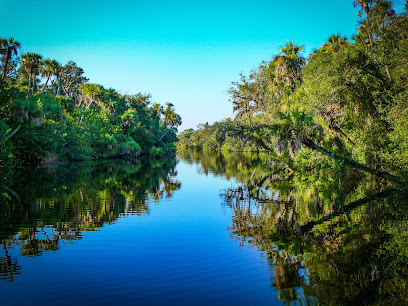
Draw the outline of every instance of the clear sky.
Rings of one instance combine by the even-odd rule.
[[[269,60],[279,52],[279,46],[291,40],[306,46],[305,55],[322,44],[331,34],[339,32],[349,38],[356,32],[358,16],[352,0],[317,0],[313,1],[295,0],[278,1],[270,0],[235,1],[209,0],[204,1],[120,0],[74,0],[66,1],[44,0],[0,0],[0,38],[13,37],[22,43],[22,52],[35,52],[57,60],[63,64],[73,59],[84,71],[90,82],[113,88],[122,93],[151,93],[153,101],[162,104],[168,101],[173,103],[184,121],[180,129],[193,128],[199,123],[212,122],[232,116],[232,109],[227,92],[232,82],[238,80],[240,71],[247,74],[264,60]]]

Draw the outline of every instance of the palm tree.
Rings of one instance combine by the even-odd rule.
[[[181,118],[178,114],[175,113],[175,108],[173,104],[169,102],[166,102],[166,109],[163,110],[164,120],[167,127],[172,128],[177,128],[182,123]]]
[[[28,95],[30,91],[30,87],[32,90],[32,94],[34,94],[35,80],[36,77],[39,73],[41,65],[42,56],[38,54],[34,53],[26,53],[22,55],[21,66],[27,73],[29,77],[28,91]]]
[[[342,35],[339,33],[337,34],[332,34],[328,39],[323,45],[322,48],[323,46],[324,51],[329,52],[337,52],[342,49],[347,45],[349,44],[349,40],[344,36],[340,36]]]
[[[6,58],[3,71],[2,78],[3,79],[4,79],[7,73],[7,67],[12,55],[17,55],[18,50],[21,46],[22,45],[18,42],[13,39],[15,38],[10,38],[7,40],[8,39],[4,39],[0,40],[0,44],[3,49],[4,47]]]
[[[52,63],[50,68],[51,70],[51,72],[54,77],[51,83],[51,85],[53,88],[53,92],[54,96],[57,96],[58,95],[60,90],[60,86],[61,80],[60,81],[61,72],[63,68],[61,64],[58,62],[54,60],[52,60]]]
[[[301,145],[310,141],[309,137],[313,134],[317,134],[321,137],[323,133],[323,128],[319,125],[314,123],[311,115],[297,109],[296,109],[286,114],[281,112],[279,114],[280,123],[271,126],[271,130],[277,137],[275,148],[276,152],[281,156],[285,151],[289,151],[290,156],[293,158],[301,148]]]
[[[280,54],[273,59],[277,62],[276,69],[276,76],[277,80],[285,80],[288,85],[292,87],[295,83],[295,79],[299,84],[302,84],[301,73],[301,68],[305,65],[306,61],[305,58],[300,55],[304,48],[303,44],[302,46],[296,45],[292,40],[280,48]]]
[[[42,93],[44,92],[50,79],[52,75],[56,76],[58,72],[60,65],[56,60],[52,60],[48,58],[42,62],[41,72],[41,76],[47,78],[43,88],[41,92]]]
[[[176,113],[175,112],[175,108],[173,104],[169,102],[166,102],[166,108],[161,111],[163,112],[161,112],[164,116],[164,123],[165,123],[167,130],[160,138],[161,141],[165,135],[169,132],[171,131],[175,133],[177,132],[177,130],[178,126],[182,124],[181,116]]]
[[[288,113],[280,113],[280,118],[281,122],[270,127],[271,130],[277,138],[275,148],[279,155],[288,150],[292,158],[300,149],[302,144],[311,149],[319,152],[329,157],[344,163],[353,168],[364,171],[377,176],[382,177],[394,182],[402,184],[407,184],[399,178],[392,175],[384,171],[370,168],[346,157],[337,155],[327,150],[320,146],[311,139],[316,138],[322,138],[323,134],[323,130],[321,126],[313,122],[313,117],[305,112],[295,109]]]
[[[374,43],[372,35],[370,22],[369,19],[369,12],[370,8],[369,5],[378,0],[354,0],[355,1],[353,3],[354,7],[360,6],[361,8],[358,14],[358,15],[361,19],[362,15],[363,10],[364,11],[366,16],[366,23],[367,27],[368,35],[370,46],[373,46]]]

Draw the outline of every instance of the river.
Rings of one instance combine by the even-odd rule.
[[[0,298],[3,305],[57,305],[77,304],[84,305],[119,304],[224,305],[318,304],[323,303],[346,304],[406,303],[407,299],[407,227],[406,196],[376,182],[352,173],[339,174],[339,180],[319,175],[313,178],[302,175],[287,177],[271,166],[267,155],[183,151],[172,161],[113,161],[90,164],[78,163],[47,167],[21,173],[2,185],[0,232],[2,244],[0,251]]]

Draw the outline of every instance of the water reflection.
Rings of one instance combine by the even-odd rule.
[[[0,279],[4,280],[13,281],[14,281],[15,277],[15,275],[20,273],[21,267],[17,262],[17,257],[15,256],[11,256],[8,251],[9,246],[5,244],[7,244],[7,242],[3,241],[2,244],[4,251],[4,257],[0,255]]]
[[[45,252],[58,250],[61,243],[70,243],[82,238],[83,231],[96,231],[105,224],[110,224],[125,214],[135,214],[140,215],[149,213],[149,202],[157,202],[161,199],[172,197],[173,193],[181,187],[181,183],[177,181],[175,168],[176,160],[151,161],[146,159],[136,163],[128,161],[112,161],[95,164],[80,163],[40,168],[31,171],[3,174],[7,179],[3,180],[0,187],[2,191],[0,199],[0,239],[2,246],[0,253],[0,279],[12,281],[22,270],[18,262],[18,256],[37,256]]]
[[[267,252],[274,275],[270,282],[278,289],[280,301],[287,303],[298,302],[302,304],[408,304],[408,229],[407,192],[374,177],[364,175],[351,169],[331,169],[327,168],[311,171],[297,171],[290,177],[276,165],[269,164],[267,155],[200,152],[185,151],[179,155],[193,162],[200,163],[203,170],[233,178],[240,182],[239,186],[222,191],[223,202],[233,210],[232,225],[229,229],[232,236],[242,244],[248,242],[260,250]]]

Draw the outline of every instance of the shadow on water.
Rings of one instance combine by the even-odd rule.
[[[259,250],[267,253],[269,262],[274,272],[271,283],[278,291],[280,301],[285,303],[346,305],[351,304],[383,304],[404,305],[408,304],[408,200],[406,191],[401,191],[377,178],[365,175],[352,169],[320,169],[307,172],[297,171],[289,178],[278,165],[268,164],[268,155],[201,152],[187,150],[177,153],[181,158],[201,165],[202,171],[234,178],[240,183],[236,187],[221,191],[224,204],[231,208],[233,212],[232,225],[229,229],[231,236],[241,244],[248,242]]]
[[[175,169],[176,160],[154,160],[144,159],[139,162],[134,162],[123,160],[109,161],[98,163],[75,163],[38,168],[31,171],[12,173],[10,169],[6,169],[7,173],[1,173],[4,179],[0,184],[0,240],[1,244],[0,253],[0,279],[12,281],[22,270],[18,262],[18,256],[13,253],[17,249],[21,256],[38,256],[45,252],[58,250],[61,243],[70,243],[82,238],[83,231],[96,231],[105,224],[110,224],[125,214],[135,214],[140,215],[149,213],[149,203],[172,197],[173,193],[181,187],[181,183],[176,179],[177,173]]]

